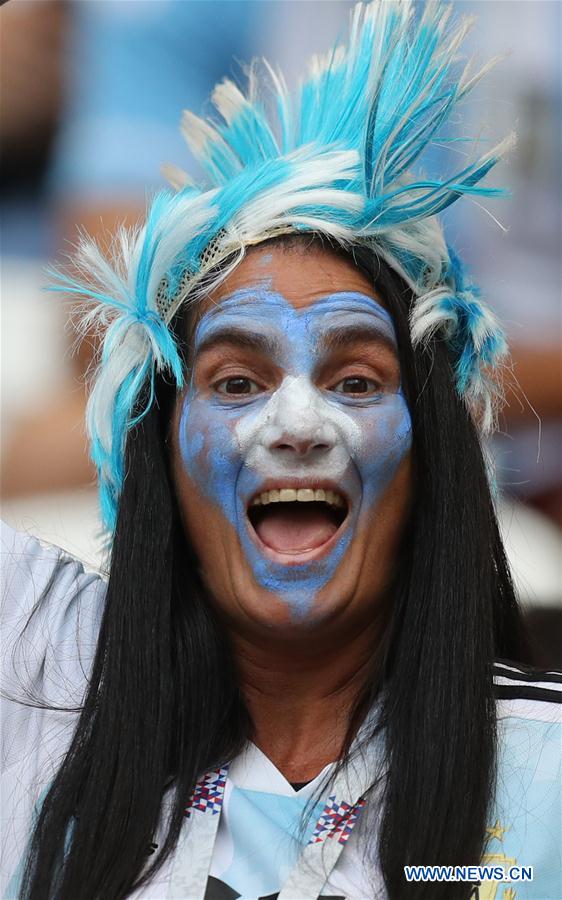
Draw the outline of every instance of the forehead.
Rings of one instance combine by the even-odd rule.
[[[297,310],[304,310],[321,298],[334,293],[345,292],[360,293],[382,302],[368,278],[347,258],[317,245],[304,243],[286,248],[281,245],[267,245],[250,248],[242,261],[215,290],[209,293],[198,306],[197,320],[236,292],[258,287],[280,294]]]
[[[211,302],[217,303],[239,290],[250,287],[261,286],[281,295],[297,310],[305,309],[321,297],[338,292],[359,292],[379,300],[372,284],[350,259],[315,245],[304,244],[288,247],[269,245],[250,249],[243,260],[210,297]]]

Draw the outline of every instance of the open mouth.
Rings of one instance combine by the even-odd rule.
[[[346,498],[336,491],[317,488],[281,488],[262,492],[253,498],[248,509],[248,519],[261,543],[272,550],[284,554],[301,554],[322,548],[329,543],[347,518],[348,506]]]

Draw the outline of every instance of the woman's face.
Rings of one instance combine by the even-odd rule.
[[[254,248],[199,309],[191,347],[191,379],[177,402],[173,426],[173,472],[186,530],[199,558],[202,575],[213,602],[229,623],[249,632],[290,632],[324,623],[325,627],[362,627],[371,620],[390,577],[407,512],[410,489],[411,421],[402,388],[393,321],[365,276],[348,260],[316,246]]]

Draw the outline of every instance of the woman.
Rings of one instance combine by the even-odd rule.
[[[514,886],[517,897],[556,897],[559,868],[555,768],[559,753],[559,674],[524,671],[527,648],[497,529],[479,436],[494,425],[495,368],[506,354],[502,332],[443,238],[436,214],[464,193],[494,193],[479,184],[509,142],[440,182],[415,177],[409,169],[475,80],[455,77],[457,47],[467,26],[446,33],[447,11],[431,5],[418,19],[409,3],[378,3],[355,10],[348,47],[314,63],[295,118],[282,78],[269,71],[269,93],[260,101],[254,69],[247,99],[228,81],[218,86],[213,99],[224,121],[215,125],[185,114],[185,133],[209,176],[205,191],[189,185],[178,170],[169,172],[179,192],[155,197],[142,233],[119,236],[112,266],[87,242],[78,259],[88,278],[59,277],[59,286],[95,302],[93,317],[107,328],[101,364],[91,395],[88,420],[112,556],[108,587],[63,555],[22,537],[8,537],[8,799],[7,896],[73,898],[370,897],[493,897],[498,886],[480,873],[456,872],[456,882],[409,882],[406,865],[534,865],[535,881]],[[277,131],[262,103],[277,101]]]

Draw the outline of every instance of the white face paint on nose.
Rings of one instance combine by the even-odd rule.
[[[305,375],[286,376],[269,400],[255,416],[241,418],[236,427],[239,450],[247,465],[263,478],[315,476],[337,480],[343,476],[353,451],[360,444],[361,434],[359,426],[349,415],[329,402]]]

